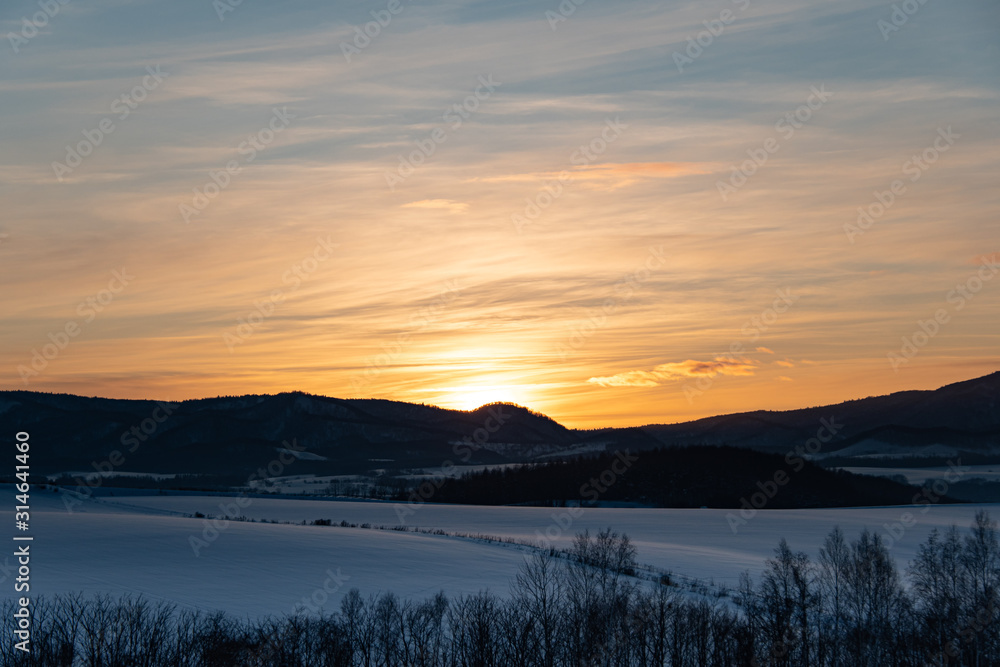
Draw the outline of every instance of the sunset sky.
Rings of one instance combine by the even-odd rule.
[[[70,0],[49,16],[36,1],[10,0],[0,12],[0,273],[3,280],[2,387],[124,398],[178,399],[297,390],[338,397],[378,397],[467,409],[494,400],[514,401],[578,427],[674,422],[726,412],[803,407],[907,389],[926,389],[1000,370],[1000,6],[995,1],[753,0],[651,3],[601,0],[517,2],[354,1]]]

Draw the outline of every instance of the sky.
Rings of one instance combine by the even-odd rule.
[[[297,390],[342,398],[377,397],[465,409],[496,400],[524,404],[570,426],[589,428],[683,421],[728,412],[806,407],[908,389],[928,389],[1000,370],[1000,223],[1000,6],[996,2],[724,0],[656,3],[598,0],[506,2],[179,0],[9,0],[0,13],[0,273],[3,279],[0,388],[168,400]]]

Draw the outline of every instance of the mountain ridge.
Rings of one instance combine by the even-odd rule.
[[[380,399],[345,399],[297,392],[204,398],[175,402],[144,399],[120,399],[17,390],[0,390],[0,413],[9,419],[16,415],[16,429],[32,432],[40,472],[90,469],[117,451],[126,459],[118,469],[139,472],[203,473],[223,471],[237,474],[271,460],[284,442],[296,442],[319,459],[294,464],[301,474],[359,474],[372,468],[371,462],[391,462],[393,470],[439,466],[445,461],[484,465],[549,460],[587,452],[702,445],[742,447],[770,453],[784,453],[814,438],[823,421],[832,419],[839,428],[817,456],[832,456],[850,447],[920,456],[926,448],[1000,459],[1000,371],[929,390],[910,390],[827,405],[780,411],[761,410],[713,416],[687,422],[585,430],[567,428],[546,415],[509,403],[493,403],[468,411]]]

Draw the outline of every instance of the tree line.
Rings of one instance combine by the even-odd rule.
[[[608,483],[607,473],[621,454],[617,451],[550,463],[490,469],[466,473],[460,478],[444,479],[427,501],[434,502],[492,505],[586,501],[586,488],[598,488],[602,501],[630,501],[660,507],[692,507],[737,508],[781,471],[788,482],[767,502],[770,508],[838,507],[910,504],[919,492],[918,488],[879,477],[825,469],[793,453],[787,456],[728,446],[689,446],[644,450],[638,453],[641,463],[630,467]],[[940,498],[938,502],[955,502],[949,498]]]
[[[253,621],[177,609],[170,604],[134,597],[65,595],[35,602],[31,654],[16,651],[9,631],[0,636],[0,664],[4,667],[388,667],[393,666],[446,667],[731,667],[735,666],[814,667],[995,667],[1000,665],[1000,545],[997,522],[980,510],[968,531],[934,529],[902,573],[879,534],[866,530],[850,542],[838,527],[829,532],[815,561],[781,540],[757,580],[745,573],[732,596],[702,597],[681,591],[665,578],[654,583],[636,578],[636,549],[627,536],[611,530],[577,534],[568,551],[539,550],[526,558],[504,598],[487,591],[450,598],[441,593],[424,600],[402,600],[391,592],[365,597],[354,588],[342,600],[338,612],[318,616],[302,614]],[[2,613],[10,619],[14,602],[4,601]]]

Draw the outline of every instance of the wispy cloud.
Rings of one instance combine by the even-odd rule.
[[[898,377],[889,370],[885,350],[945,305],[944,298],[996,244],[996,173],[1000,149],[994,118],[1000,91],[996,41],[994,0],[925,4],[919,18],[934,34],[908,23],[886,46],[874,22],[888,13],[885,0],[751,3],[682,75],[669,58],[719,14],[702,3],[587,3],[554,33],[534,3],[411,3],[349,64],[338,46],[373,18],[360,3],[244,3],[222,23],[207,0],[71,2],[20,54],[0,58],[4,150],[0,155],[4,218],[0,281],[16,286],[3,295],[2,387],[25,388],[16,371],[65,327],[77,304],[100,293],[111,269],[135,268],[136,279],[26,388],[118,396],[182,398],[291,389],[346,396],[352,378],[392,350],[392,364],[377,375],[366,395],[425,401],[429,387],[517,386],[531,405],[573,425],[631,424],[757,408],[816,404],[961,379],[1000,363],[992,338],[1000,295],[991,282]],[[756,169],[744,164],[776,133],[775,123],[804,103],[811,87],[825,84],[835,95]],[[896,180],[907,188],[853,247],[835,237]],[[286,298],[232,356],[220,338],[254,313],[257,302],[279,288]],[[922,152],[944,123],[962,136],[915,184],[900,168]],[[124,119],[110,107],[157,63],[171,75]],[[573,158],[615,116],[629,128],[589,165]],[[714,375],[744,376],[746,381],[718,382],[693,406],[670,384]],[[726,204],[715,189],[736,164],[756,172]],[[668,261],[633,289],[648,247],[662,245]],[[196,187],[213,199],[191,224],[182,224],[177,206],[191,202]],[[295,122],[262,147],[274,107],[286,107]],[[394,192],[387,189],[384,175],[404,159],[420,166]],[[791,285],[802,298],[772,321],[775,287]],[[61,183],[52,169],[71,149],[91,152]],[[455,279],[462,297],[428,319],[440,287]],[[329,235],[341,245],[313,271],[312,247]],[[586,344],[564,360],[552,348],[586,328]],[[486,101],[474,97],[480,76],[504,82]],[[794,364],[796,391],[774,380]],[[629,386],[628,400],[609,400],[608,386]],[[531,219],[522,236],[510,224],[514,213]],[[742,359],[724,358],[734,340],[743,341]],[[751,341],[740,327],[763,316]],[[114,132],[95,134],[104,117],[115,123]],[[17,13],[3,32],[21,30]]]
[[[602,163],[573,166],[567,165],[565,172],[555,171],[522,172],[486,177],[474,178],[469,180],[490,183],[536,183],[558,179],[567,172],[571,180],[595,187],[614,189],[635,184],[641,181],[652,179],[671,179],[685,176],[709,174],[714,171],[714,166],[697,163],[660,162],[636,162],[632,163]]]
[[[468,210],[469,204],[448,199],[428,199],[408,203],[401,206],[404,208],[433,209],[444,210],[453,213],[464,213]]]
[[[748,359],[734,359],[718,357],[710,361],[689,360],[662,364],[649,371],[638,370],[621,373],[608,377],[591,377],[587,382],[606,387],[635,386],[649,387],[684,378],[713,377],[717,375],[744,376],[753,376],[757,367],[756,363]]]

